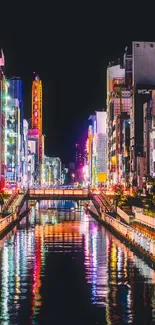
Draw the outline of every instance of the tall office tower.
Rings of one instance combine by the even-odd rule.
[[[130,153],[131,157],[130,172],[130,181],[132,186],[137,186],[143,188],[142,181],[139,185],[137,182],[137,176],[141,174],[142,175],[146,176],[146,170],[144,170],[145,160],[146,153],[144,143],[144,103],[148,103],[152,98],[152,92],[155,88],[155,42],[139,42],[137,41],[132,43],[132,67],[133,73],[132,84],[131,109],[131,113],[130,117],[131,121],[130,136]]]
[[[11,186],[22,183],[21,182],[20,167],[20,110],[19,103],[18,99],[12,99],[10,98],[7,105],[7,112],[6,116],[7,124],[7,150],[6,171],[6,184],[8,187]]]
[[[9,81],[9,95],[14,99],[18,99],[20,111],[20,150],[21,154],[20,165],[21,185],[22,185],[22,181],[24,178],[24,159],[25,161],[23,142],[24,144],[24,136],[23,132],[24,128],[23,124],[24,114],[24,100],[23,85],[23,81],[18,77],[11,77]]]
[[[124,120],[129,120],[130,116],[130,96],[132,77],[132,56],[127,54],[127,48],[123,60],[122,64],[120,64],[120,61],[110,63],[107,69],[107,185],[112,187],[118,184],[125,186],[129,186],[129,176],[128,163],[130,158],[129,153],[129,148],[126,148],[126,162],[124,165],[123,139],[123,127],[128,125],[123,123]]]
[[[38,161],[40,165],[42,162],[43,157],[42,146],[42,82],[39,77],[36,73],[33,81],[32,84],[32,129],[34,129],[38,131],[38,139],[39,137],[38,146]]]
[[[7,143],[7,139],[6,118],[6,114],[8,98],[8,83],[4,75],[3,68],[4,70],[5,62],[4,55],[2,49],[0,52],[0,154],[0,188],[1,190],[5,187],[6,171]]]
[[[24,103],[23,86],[23,81],[18,77],[12,77],[9,81],[9,93],[11,97],[11,98],[18,99],[19,103],[20,113],[20,131],[22,135],[23,127],[24,111]]]

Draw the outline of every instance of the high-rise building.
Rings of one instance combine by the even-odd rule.
[[[17,99],[19,104],[20,114],[20,152],[21,156],[20,163],[20,171],[21,179],[23,179],[24,175],[24,150],[23,146],[24,140],[24,136],[23,132],[24,128],[23,124],[24,116],[24,104],[23,81],[18,77],[11,77],[9,81],[9,94],[12,99]]]
[[[107,171],[107,160],[106,139],[107,138],[106,131],[106,112],[100,111],[102,112],[96,112],[96,115],[93,115],[89,117],[90,122],[91,120],[91,125],[89,126],[88,133],[88,171],[91,185],[94,186],[102,185],[106,183]]]
[[[19,103],[20,113],[20,132],[22,135],[23,128],[24,110],[24,104],[23,81],[18,77],[11,77],[9,81],[9,96],[10,94],[11,98],[18,99]]]
[[[39,183],[39,168],[38,155],[38,151],[39,147],[38,142],[39,138],[37,129],[29,129],[28,132],[28,182],[29,186]]]
[[[20,157],[21,159],[20,152],[20,110],[19,103],[18,99],[13,99],[9,98],[7,106],[6,120],[7,122],[7,149],[6,170],[6,185],[9,187],[17,184],[21,184],[20,163]]]
[[[150,102],[148,101],[152,99],[152,92],[155,88],[155,42],[140,42],[136,41],[132,43],[132,72],[133,70],[132,85],[130,119],[131,120],[130,137],[130,153],[131,157],[130,170],[130,178],[131,186],[140,186],[137,182],[137,176],[139,173],[139,165],[141,170],[141,180],[145,174],[144,170],[145,158],[146,153],[144,150],[144,124],[143,126],[144,118],[144,103]],[[141,189],[144,187],[141,181]]]
[[[128,187],[127,180],[129,184],[129,172],[127,167],[130,157],[128,148],[126,148],[126,154],[128,154],[128,158],[126,155],[126,162],[124,165],[123,139],[124,125],[128,128],[127,124],[122,121],[129,120],[130,116],[130,93],[132,78],[132,56],[127,54],[127,48],[121,65],[120,61],[110,63],[107,69],[107,171],[108,173],[107,178],[107,182],[108,186],[115,186],[117,183]]]

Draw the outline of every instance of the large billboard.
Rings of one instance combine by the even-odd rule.
[[[32,127],[33,129],[37,129],[39,130],[39,134],[42,135],[42,82],[37,74],[35,77],[35,79],[32,84]]]
[[[132,43],[132,54],[133,58],[132,62],[133,76],[133,85],[139,84],[144,85],[155,85],[155,42],[139,42],[137,41]]]

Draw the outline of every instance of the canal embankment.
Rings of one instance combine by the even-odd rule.
[[[3,238],[24,216],[28,215],[29,212],[31,208],[27,206],[24,205],[26,193],[18,193],[20,194],[13,195],[8,201],[5,205],[1,214],[0,221],[0,238]]]
[[[148,264],[151,268],[155,269],[155,240],[151,238],[150,238],[138,230],[134,228],[130,225],[124,223],[118,219],[108,214],[103,212],[100,214],[92,208],[92,204],[87,205],[86,203],[85,207],[85,211],[90,213],[90,214],[94,218],[100,223],[107,229],[110,231],[126,245]]]

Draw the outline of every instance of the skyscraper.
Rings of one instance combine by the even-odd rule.
[[[18,77],[12,77],[9,81],[9,92],[10,96],[14,99],[18,99],[19,103],[20,113],[20,132],[22,135],[23,130],[23,126],[24,110],[24,104],[23,81]]]
[[[132,43],[132,73],[133,71],[132,85],[131,104],[130,117],[131,121],[130,134],[130,153],[131,157],[130,170],[130,180],[132,186],[140,186],[137,182],[137,176],[139,173],[139,166],[143,166],[144,170],[144,159],[146,155],[144,143],[144,104],[152,100],[152,91],[155,90],[155,42],[140,42],[136,41]],[[145,170],[142,174],[145,176],[146,172]],[[143,183],[140,188],[143,189]]]
[[[24,142],[24,136],[23,132],[24,128],[23,126],[24,116],[24,92],[23,81],[19,78],[21,77],[11,77],[9,81],[9,94],[12,99],[17,100],[18,100],[20,113],[20,154],[21,156],[19,170],[21,181],[21,183],[24,177],[25,177],[24,172],[24,160],[25,160],[23,144]]]
[[[107,69],[107,133],[107,157],[108,179],[108,186],[115,186],[116,184],[120,184],[125,186],[129,186],[129,176],[128,163],[130,159],[129,152],[129,143],[127,149],[123,142],[123,136],[124,132],[123,128],[128,126],[128,124],[123,122],[125,120],[129,120],[130,116],[130,93],[132,77],[132,56],[127,54],[127,51],[124,56],[123,62],[121,65],[120,61],[110,63]],[[124,162],[124,157],[127,159]],[[124,149],[126,152],[123,151],[123,147]]]

